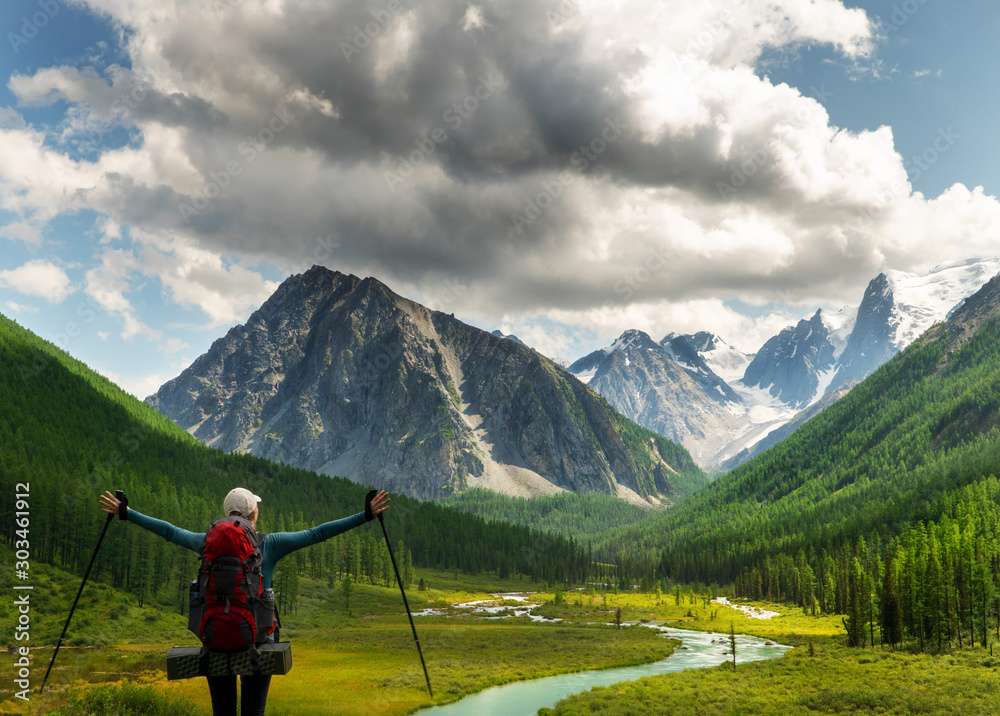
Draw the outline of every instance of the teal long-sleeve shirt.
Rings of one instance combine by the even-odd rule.
[[[327,522],[312,528],[296,532],[285,532],[266,534],[261,546],[262,562],[261,568],[263,585],[266,588],[272,587],[273,575],[276,564],[281,558],[298,549],[324,541],[358,526],[366,522],[365,512],[360,513],[338,520]],[[147,516],[129,507],[127,513],[128,520],[174,543],[199,553],[203,550],[206,534],[193,532],[175,526],[168,522]]]

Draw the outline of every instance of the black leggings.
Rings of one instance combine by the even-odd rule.
[[[266,702],[271,676],[267,675],[241,676],[242,688],[242,701],[241,716],[264,716]],[[237,716],[237,705],[236,676],[207,677],[211,698],[214,716]]]

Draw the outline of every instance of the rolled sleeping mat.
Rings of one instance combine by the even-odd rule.
[[[202,676],[251,675],[258,673],[264,675],[283,675],[289,672],[292,666],[291,647],[290,642],[269,642],[258,647],[260,654],[260,670],[256,673],[251,665],[249,649],[234,651],[209,651],[207,672],[201,668],[201,647],[172,647],[167,654],[167,680],[187,679]]]

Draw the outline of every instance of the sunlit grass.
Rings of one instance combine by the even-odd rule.
[[[982,714],[997,713],[998,684],[995,672],[1000,660],[992,658],[985,649],[971,649],[948,656],[935,656],[876,648],[848,649],[842,637],[813,637],[813,656],[806,645],[791,649],[781,659],[743,664],[734,672],[729,663],[707,670],[680,672],[597,689],[565,699],[549,712],[563,716],[598,713],[608,716],[654,714],[756,714],[785,716],[804,713],[921,714]]]
[[[785,715],[802,713],[921,714],[975,714],[996,713],[1000,687],[995,674],[1000,661],[982,647],[935,655],[870,646],[864,649],[848,649],[842,619],[836,615],[813,616],[791,605],[754,602],[755,607],[780,613],[772,619],[749,618],[742,611],[697,599],[693,605],[685,594],[681,605],[676,605],[674,596],[630,594],[608,598],[612,608],[622,605],[623,619],[681,619],[674,625],[691,629],[727,632],[731,622],[735,631],[795,646],[779,659],[742,664],[734,673],[729,663],[711,669],[679,672],[591,690],[561,701],[554,709],[540,712],[564,716],[600,713],[605,716],[656,714]],[[575,607],[571,596],[563,606],[548,605],[540,611],[553,614],[585,612],[590,604]]]
[[[283,615],[284,636],[293,642],[293,668],[290,674],[272,679],[268,714],[405,714],[432,702],[426,691],[423,673],[398,588],[355,584],[348,606],[338,584],[303,578],[297,613]],[[450,573],[417,570],[428,589],[407,589],[411,608],[416,611],[429,605],[444,608],[449,616],[416,618],[417,627],[435,693],[434,703],[444,703],[498,684],[567,672],[651,662],[668,656],[673,645],[649,629],[624,629],[572,623],[534,623],[527,619],[487,620],[450,606],[455,603],[495,599],[494,592],[531,591],[531,582],[467,577]],[[113,590],[98,586],[93,593],[97,600],[82,599],[70,636],[79,643],[117,633],[122,643],[105,648],[72,648],[61,651],[45,696],[32,695],[32,712],[46,714],[63,707],[75,688],[91,682],[132,682],[150,685],[168,698],[186,699],[208,714],[211,708],[205,679],[166,682],[164,656],[170,645],[193,645],[196,637],[183,630],[183,616],[152,606],[138,607]],[[52,652],[51,648],[34,651],[33,686],[37,687]],[[0,712],[25,713],[24,704],[9,700],[0,705]],[[56,612],[47,617],[42,634],[61,627]],[[7,663],[0,672],[6,686],[11,681]],[[67,584],[52,589],[66,591]]]

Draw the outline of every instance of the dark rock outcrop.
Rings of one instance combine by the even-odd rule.
[[[146,400],[203,442],[228,452],[243,452],[425,498],[435,498],[473,485],[513,494],[529,495],[556,491],[603,492],[653,502],[685,494],[706,481],[685,450],[619,416],[606,401],[556,364],[516,340],[498,337],[398,296],[382,283],[317,267],[287,279],[246,324],[233,328],[177,378]]]

